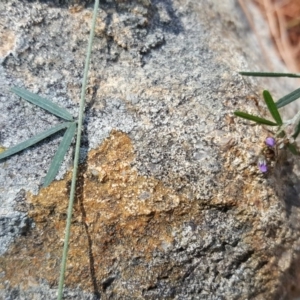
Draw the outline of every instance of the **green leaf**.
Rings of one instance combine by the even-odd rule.
[[[286,137],[286,135],[285,131],[281,130],[280,129],[279,133],[276,134],[277,137],[282,138]]]
[[[287,148],[291,151],[291,153],[295,155],[299,155],[299,153],[296,146],[293,144],[289,144],[291,143],[287,144]]]
[[[256,122],[256,123],[261,124],[272,126],[277,126],[279,125],[273,122],[257,116],[251,115],[250,114],[238,111],[235,111],[234,114],[239,117]]]
[[[73,121],[73,118],[71,114],[65,109],[52,102],[45,98],[43,98],[39,96],[24,89],[19,88],[14,86],[11,90],[17,95],[22,98],[33,104],[38,106],[57,116],[62,118],[68,121]]]
[[[17,153],[33,145],[46,138],[63,129],[68,127],[69,125],[73,123],[68,122],[64,122],[66,123],[59,124],[31,138],[26,141],[22,142],[19,144],[8,149],[0,154],[0,159],[2,159],[8,157]]]
[[[74,122],[75,123],[71,123],[71,124],[66,131],[57,151],[54,157],[53,158],[50,166],[46,176],[44,182],[43,186],[45,187],[49,185],[54,179],[63,161],[64,157],[66,153],[70,147],[72,140],[75,134],[77,124]]]
[[[292,73],[282,73],[264,72],[239,72],[239,74],[246,76],[263,77],[285,77],[300,78],[300,74]]]
[[[300,88],[283,97],[276,102],[277,109],[278,108],[280,108],[294,101],[300,97]]]
[[[274,119],[280,127],[283,123],[281,117],[274,101],[269,91],[265,90],[263,92],[263,96],[269,110]]]
[[[294,134],[292,136],[295,140],[298,136],[300,132],[300,122],[299,122],[296,127],[295,130]]]

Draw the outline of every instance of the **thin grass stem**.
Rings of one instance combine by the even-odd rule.
[[[62,299],[64,281],[65,279],[65,273],[68,251],[69,245],[70,231],[72,214],[76,188],[76,183],[78,167],[81,138],[81,134],[84,115],[85,100],[85,96],[88,74],[93,41],[98,8],[99,6],[99,0],[95,0],[93,16],[91,29],[88,44],[87,54],[86,57],[82,88],[81,92],[80,107],[78,121],[78,127],[76,143],[75,152],[73,171],[69,202],[68,210],[67,215],[67,222],[66,226],[63,252],[61,266],[57,299],[60,300]]]

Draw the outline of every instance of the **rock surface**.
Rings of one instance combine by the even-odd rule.
[[[267,113],[259,95],[266,81],[243,78],[236,73],[240,70],[261,70],[262,59],[253,48],[246,23],[232,1],[163,1],[138,0],[134,1],[106,1],[99,11],[92,58],[82,150],[82,162],[79,176],[66,278],[65,299],[291,299],[298,296],[300,235],[299,164],[282,151],[276,164],[267,175],[260,174],[255,163],[264,138],[270,134],[266,128],[255,126],[233,117],[233,111],[237,109],[263,115]],[[59,7],[55,1],[49,4],[12,0],[0,2],[1,25],[0,36],[6,43],[0,43],[1,80],[0,113],[1,146],[9,147],[61,121],[51,115],[9,93],[8,88],[14,85],[25,87],[65,107],[76,117],[85,55],[92,12],[91,8],[75,7]],[[71,150],[56,181],[47,188],[40,189],[43,178],[59,142],[60,134],[2,162],[0,172],[0,279],[0,296],[4,299],[55,299],[63,241],[70,180]],[[283,96],[284,80],[281,84],[272,87],[276,95]]]

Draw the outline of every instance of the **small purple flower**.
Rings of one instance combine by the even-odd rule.
[[[274,147],[276,143],[276,140],[272,137],[267,137],[265,141],[265,144],[270,147]]]
[[[266,173],[267,171],[267,163],[264,157],[262,155],[260,158],[259,156],[258,165],[259,169],[262,173]]]

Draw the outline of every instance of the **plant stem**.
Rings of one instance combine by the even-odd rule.
[[[81,139],[81,134],[84,115],[85,100],[85,96],[88,74],[93,41],[96,21],[97,13],[99,5],[99,0],[95,0],[93,16],[91,29],[88,44],[87,54],[86,56],[84,74],[81,92],[80,107],[78,121],[78,127],[76,143],[75,152],[73,171],[69,202],[68,210],[67,215],[67,222],[66,226],[63,252],[61,266],[57,299],[60,300],[62,299],[64,281],[65,277],[65,273],[68,251],[70,232],[72,214],[76,188],[76,184],[77,174],[79,159]]]
[[[281,133],[285,130],[286,130],[287,127],[294,124],[295,127],[299,122],[300,118],[300,109],[295,116],[293,118],[288,120],[284,122],[282,126],[281,126],[279,131],[276,134],[276,136],[280,136]]]

